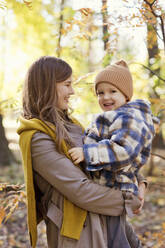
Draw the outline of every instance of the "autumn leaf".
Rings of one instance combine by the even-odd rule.
[[[6,1],[2,0],[0,2],[0,7],[1,9],[5,9],[6,7]]]
[[[0,226],[4,218],[6,213],[3,207],[0,207]]]
[[[165,222],[162,223],[162,227],[165,231]]]
[[[107,10],[107,4],[105,4],[103,5],[101,10],[104,11],[106,8]]]
[[[32,3],[33,2],[29,1],[24,0],[23,2],[24,2],[26,6],[30,9],[32,9]]]
[[[87,16],[92,13],[92,10],[89,8],[82,8],[78,10],[84,15]]]

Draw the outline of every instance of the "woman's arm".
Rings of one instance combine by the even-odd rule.
[[[64,155],[57,152],[54,141],[47,135],[43,133],[37,133],[33,136],[31,149],[32,151],[32,157],[33,169],[37,172],[48,182],[54,187],[58,190],[72,202],[78,206],[89,211],[94,212],[101,214],[113,216],[117,216],[122,214],[123,210],[123,199],[121,191],[102,186],[95,183],[91,180],[77,167]]]

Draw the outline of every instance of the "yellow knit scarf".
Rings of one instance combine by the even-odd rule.
[[[26,187],[27,199],[27,208],[28,212],[27,217],[29,233],[32,247],[35,248],[37,240],[37,227],[36,206],[35,195],[33,177],[32,163],[31,152],[31,143],[32,137],[35,133],[39,131],[45,133],[51,137],[55,141],[56,136],[54,131],[50,127],[40,120],[34,118],[29,120],[27,120],[20,116],[20,126],[17,131],[20,136],[19,143],[22,155],[23,163],[24,175]],[[79,240],[81,232],[86,218],[87,212],[73,204],[64,197],[63,214],[63,221],[61,229],[61,235],[62,235]],[[69,147],[66,144],[64,140],[62,142],[62,149],[66,156],[70,159],[68,152]],[[74,118],[73,120],[74,123],[80,125]]]

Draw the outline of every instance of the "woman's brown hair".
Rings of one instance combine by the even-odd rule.
[[[56,141],[57,149],[61,152],[61,142],[64,138],[68,144],[72,144],[72,140],[69,136],[67,129],[68,117],[67,112],[63,112],[56,108],[57,99],[56,84],[64,81],[72,75],[72,69],[69,64],[61,59],[55,57],[49,56],[43,56],[33,63],[29,69],[27,75],[24,85],[23,94],[23,115],[25,119],[37,118],[45,122],[50,122],[54,124],[56,128]]]

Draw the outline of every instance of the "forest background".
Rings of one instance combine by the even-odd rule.
[[[73,69],[74,88],[76,92],[71,101],[74,116],[86,127],[89,123],[93,114],[100,111],[93,89],[93,83],[96,73],[102,68],[120,59],[125,59],[128,63],[134,80],[134,99],[139,98],[148,99],[151,103],[153,113],[160,118],[160,124],[153,142],[151,159],[145,167],[143,172],[149,181],[149,185],[142,213],[131,221],[145,247],[165,248],[165,196],[164,163],[165,157],[164,153],[165,145],[165,2],[161,0],[90,0],[86,1],[66,0],[37,0],[31,1],[15,0],[1,1],[0,0],[0,247],[29,247],[26,220],[25,198],[23,174],[17,134],[18,119],[21,113],[21,98],[22,86],[28,67],[39,57],[43,55],[50,55],[59,57],[67,61]],[[46,247],[45,234],[45,228],[42,222],[39,228],[39,236],[38,247]]]

